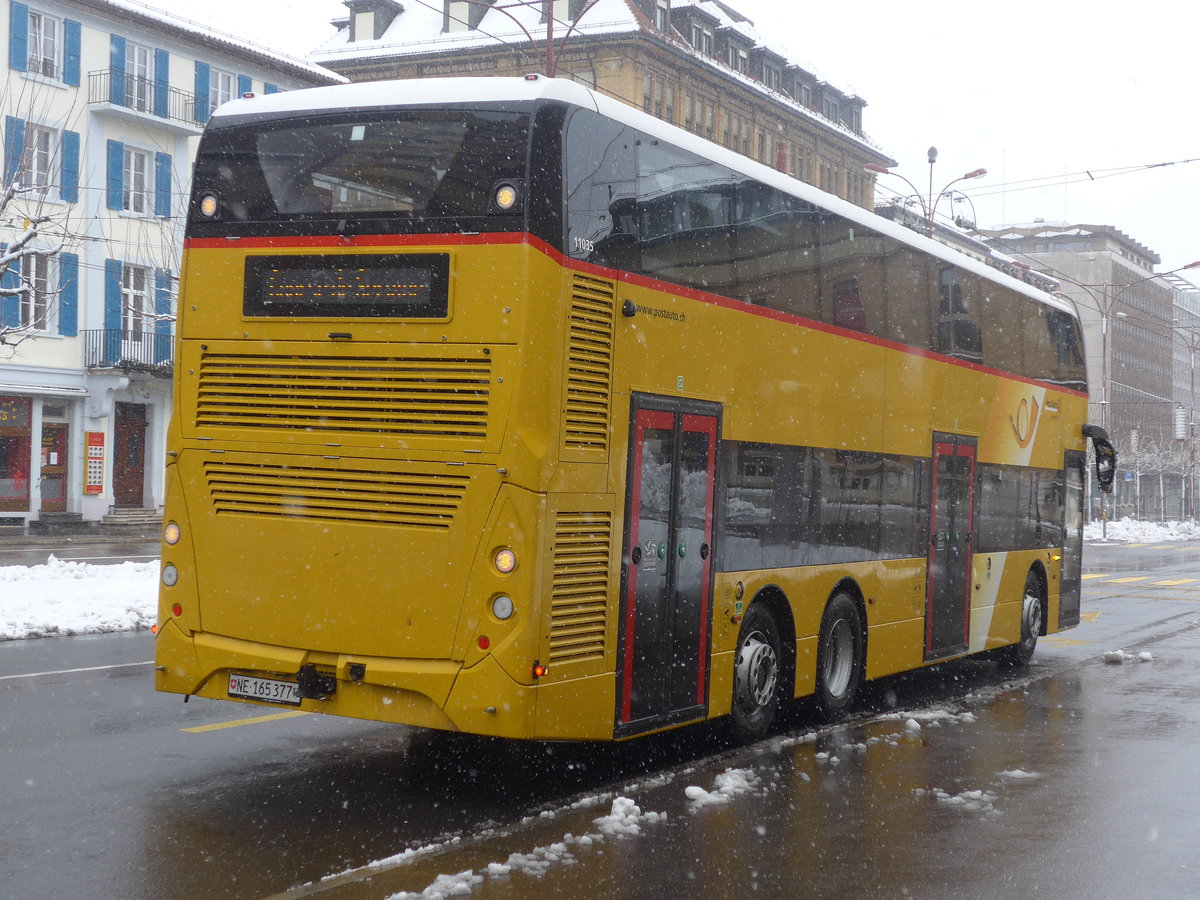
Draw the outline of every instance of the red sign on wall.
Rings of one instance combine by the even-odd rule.
[[[104,485],[105,455],[105,434],[101,432],[85,432],[85,439],[86,454],[83,491],[85,495],[98,495],[103,493]]]

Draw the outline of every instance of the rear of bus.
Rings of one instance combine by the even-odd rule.
[[[577,589],[574,635],[583,635],[572,668],[592,689],[575,688],[551,730],[535,721],[534,687],[553,653],[537,602],[549,565],[538,548],[554,545],[563,517],[546,507],[564,413],[562,373],[571,344],[563,298],[570,290],[554,250],[562,236],[558,149],[565,104],[546,101],[562,83],[485,79],[354,85],[239,100],[220,108],[200,142],[189,214],[179,310],[175,402],[167,465],[168,496],[156,660],[158,690],[510,737],[612,737],[612,690],[603,653],[588,647],[588,632],[604,634],[608,589]],[[594,493],[586,464],[555,486],[577,492],[578,507],[602,512],[565,539],[599,571],[608,571],[612,498]],[[589,425],[585,408],[574,423],[583,432],[606,423]],[[611,315],[611,299],[600,297],[601,318]]]

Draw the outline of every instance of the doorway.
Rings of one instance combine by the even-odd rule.
[[[114,505],[119,508],[142,508],[144,500],[145,468],[145,438],[148,422],[146,405],[117,402],[115,406],[113,467]]]
[[[939,434],[934,436],[932,502],[928,571],[925,660],[933,660],[965,652],[969,645],[970,577],[973,547],[976,439],[957,435]]]

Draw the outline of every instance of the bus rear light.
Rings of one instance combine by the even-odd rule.
[[[216,193],[212,192],[207,192],[199,199],[198,209],[201,215],[206,218],[213,218],[217,213],[219,206],[219,199]]]
[[[490,640],[487,636],[481,635],[478,639],[477,643],[480,650],[487,651],[490,647]]]
[[[502,548],[495,553],[494,560],[494,564],[498,572],[502,574],[508,574],[515,570],[517,563],[515,552],[507,548]]]
[[[172,606],[172,614],[177,618],[182,616],[183,611],[182,607],[178,602]]]
[[[536,661],[533,666],[532,673],[534,678],[540,678],[545,676],[548,674],[549,670],[548,666],[545,666]]]
[[[181,528],[176,522],[169,522],[164,529],[164,542],[169,545],[174,545],[179,542],[181,535]]]
[[[178,569],[172,564],[168,564],[162,568],[161,578],[162,582],[166,587],[173,587],[178,581]]]
[[[498,595],[493,599],[491,608],[494,616],[499,620],[506,621],[513,615],[515,607],[511,598],[505,595]]]

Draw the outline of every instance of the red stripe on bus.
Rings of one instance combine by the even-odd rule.
[[[992,368],[875,336],[779,311],[747,304],[730,298],[636,274],[597,265],[568,257],[537,236],[519,231],[475,234],[363,235],[338,236],[211,238],[187,238],[184,244],[185,250],[250,248],[257,249],[299,249],[375,247],[421,247],[436,246],[527,245],[568,269],[663,293],[667,293],[738,312],[806,328],[922,358],[930,359],[970,370],[1042,387],[1072,396],[1087,397],[1087,393],[1052,383]]]

